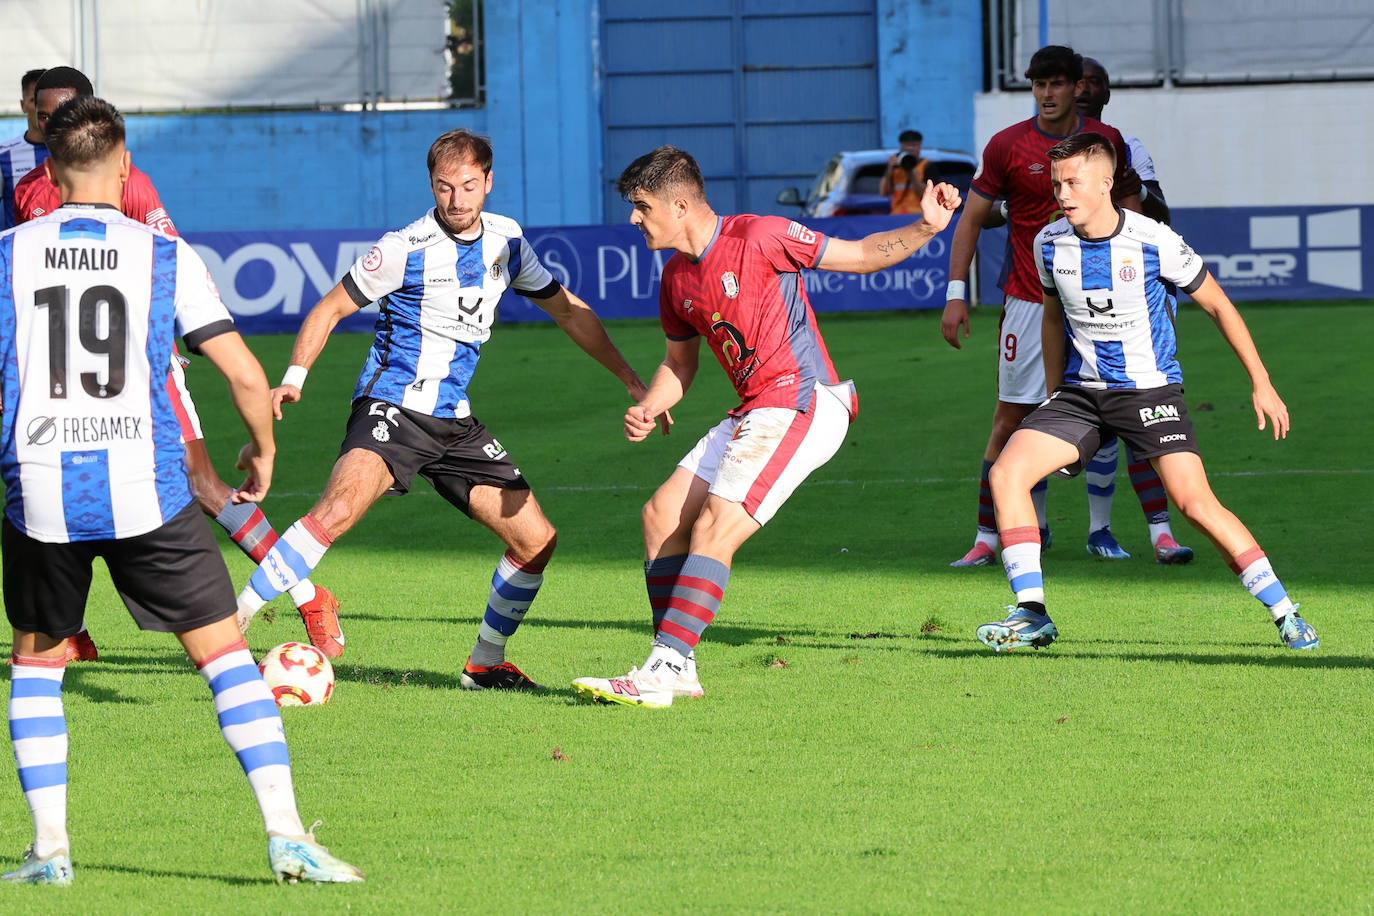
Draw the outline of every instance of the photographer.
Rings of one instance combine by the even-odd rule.
[[[880,183],[878,193],[891,198],[891,213],[921,213],[921,196],[927,178],[938,181],[938,176],[928,173],[928,160],[921,156],[923,136],[919,131],[909,129],[902,132],[899,137],[900,150],[891,157]]]

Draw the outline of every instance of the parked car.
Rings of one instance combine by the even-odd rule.
[[[801,217],[827,217],[863,213],[890,213],[890,199],[877,192],[890,156],[896,151],[888,149],[871,150],[838,152],[821,171],[808,195],[803,199],[796,187],[782,189],[775,198],[779,204],[799,207]],[[929,161],[926,172],[929,178],[948,182],[958,188],[962,196],[966,196],[977,167],[977,158],[963,151],[924,148],[921,155]]]

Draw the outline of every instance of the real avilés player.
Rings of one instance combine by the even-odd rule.
[[[702,696],[694,649],[718,610],[729,578],[734,552],[769,520],[809,474],[827,462],[841,446],[858,406],[854,386],[836,374],[805,292],[802,269],[870,273],[906,260],[947,225],[961,198],[949,183],[924,183],[920,220],[857,240],[834,239],[778,216],[717,215],[706,198],[700,166],[688,152],[666,145],[636,159],[621,174],[616,189],[634,207],[629,221],[640,229],[650,250],[675,250],[663,270],[659,304],[667,351],[644,398],[628,409],[623,430],[630,441],[643,441],[681,398],[696,376],[703,339],[734,385],[741,403],[699,440],[644,506],[645,573],[654,638],[646,663],[617,678],[580,677],[572,683],[580,694],[601,701],[660,708],[670,706],[676,696]]]
[[[518,467],[501,444],[473,414],[466,392],[483,344],[490,336],[499,298],[508,287],[544,308],[577,345],[614,374],[636,401],[645,393],[644,383],[618,352],[592,308],[557,282],[540,262],[515,220],[482,211],[492,184],[492,149],[488,140],[465,129],[440,135],[429,150],[428,167],[435,208],[405,228],[386,234],[309,313],[296,339],[289,367],[273,398],[279,418],[281,403],[298,401],[307,374],[339,319],[376,300],[381,304],[374,341],[354,390],[352,412],[338,459],[320,501],[272,547],[240,596],[240,624],[246,627],[261,606],[311,572],[334,540],[356,524],[376,500],[389,490],[406,493],[419,473],[450,503],[493,531],[508,547],[496,568],[477,641],[459,679],[467,689],[527,689],[540,687],[505,658],[505,644],[523,619],[543,580],[542,573],[555,548],[555,534]]]
[[[1274,439],[1287,436],[1289,412],[1274,388],[1242,318],[1197,254],[1172,229],[1137,213],[1116,208],[1110,199],[1116,160],[1112,144],[1100,134],[1083,131],[1060,142],[1050,150],[1052,188],[1064,216],[1038,233],[1034,248],[1044,299],[1042,341],[1048,399],[1024,420],[995,462],[990,476],[1006,572],[1018,605],[1007,619],[978,628],[978,638],[993,649],[1049,645],[1059,634],[1046,611],[1038,529],[1030,488],[1050,472],[1077,473],[1107,437],[1118,436],[1158,471],[1169,497],[1193,525],[1209,538],[1248,591],[1269,609],[1284,644],[1293,649],[1317,648],[1317,634],[1300,616],[1251,532],[1212,494],[1183,397],[1183,378],[1178,362],[1172,298],[1164,286],[1167,280],[1185,292],[1210,316],[1249,374],[1258,429],[1271,425]]]
[[[59,106],[47,122],[47,142],[63,205],[52,213],[0,235],[0,387],[3,397],[0,461],[6,492],[3,526],[3,602],[14,632],[8,723],[20,783],[34,821],[34,842],[22,865],[3,878],[24,883],[70,884],[73,877],[66,824],[68,734],[61,696],[68,640],[80,627],[96,557],[103,558],[116,588],[141,629],[174,633],[211,689],[224,739],[237,756],[258,802],[268,834],[269,863],[278,880],[359,881],[362,873],[329,855],[305,830],[297,811],[288,752],[279,712],[235,623],[234,591],[222,555],[191,493],[176,415],[166,381],[176,331],[223,373],[251,439],[238,460],[249,475],[233,498],[256,503],[269,489],[275,453],[268,382],[213,288],[206,266],[192,247],[120,214],[121,187],[130,172],[122,116],[106,101],[86,95]]]

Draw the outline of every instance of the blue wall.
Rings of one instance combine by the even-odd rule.
[[[424,165],[427,148],[438,133],[463,126],[491,136],[496,150],[494,189],[487,206],[531,226],[579,225],[621,220],[623,213],[603,214],[602,169],[598,2],[594,0],[510,0],[485,4],[487,105],[475,110],[352,112],[287,112],[220,115],[130,115],[129,144],[136,162],[152,177],[173,219],[186,232],[394,226],[410,222],[431,204]],[[899,129],[917,125],[931,145],[969,149],[973,144],[973,100],[981,70],[979,5],[960,0],[878,0],[879,88],[883,142],[894,142]],[[21,118],[0,119],[0,138],[19,134],[25,128]],[[607,172],[616,172],[625,163],[612,163]]]
[[[878,0],[879,85],[883,144],[896,147],[898,133],[907,128],[920,130],[927,146],[975,152],[973,97],[982,90],[982,4],[968,0]]]

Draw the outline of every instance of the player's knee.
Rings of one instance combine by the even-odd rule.
[[[1018,488],[1028,492],[1033,482],[1028,477],[1011,463],[1003,459],[999,459],[989,470],[988,474],[989,484],[994,494],[1009,494],[1015,492]]]
[[[642,528],[646,533],[665,537],[676,528],[676,515],[652,498],[642,507],[641,518]]]

